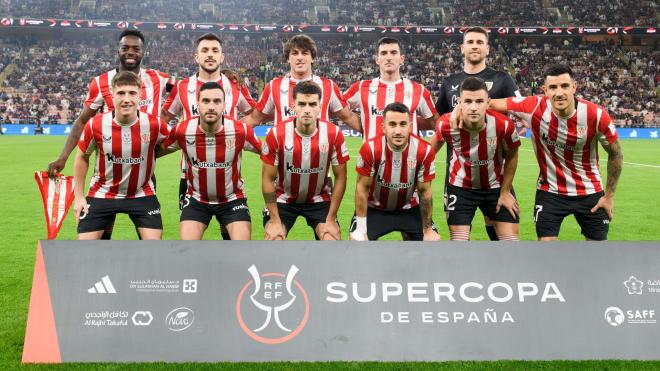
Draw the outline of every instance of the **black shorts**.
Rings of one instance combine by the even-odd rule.
[[[568,215],[573,214],[581,228],[581,232],[587,239],[600,241],[607,240],[610,220],[605,210],[601,208],[594,213],[590,210],[597,204],[599,199],[604,195],[604,191],[586,196],[564,196],[544,191],[537,190],[534,211],[534,218],[536,226],[537,237],[555,237],[559,235],[560,227],[563,220]]]
[[[143,197],[124,199],[107,199],[86,197],[89,206],[87,214],[81,214],[77,229],[78,233],[83,233],[104,230],[113,225],[116,214],[121,213],[128,214],[136,228],[163,229],[161,216],[160,205],[156,196]]]
[[[497,203],[500,195],[500,188],[487,190],[475,189],[468,189],[454,186],[450,184],[447,187],[446,211],[447,221],[448,225],[471,225],[473,218],[478,207],[483,214],[493,221],[498,222],[517,223],[520,221],[512,215],[505,208],[501,208],[499,212],[496,212]],[[515,193],[512,188],[512,194],[515,198]]]
[[[305,218],[308,225],[315,231],[317,225],[321,223],[325,223],[328,215],[330,203],[328,202],[310,203],[291,203],[287,204],[278,202],[277,205],[280,218],[288,233],[294,225],[298,216],[301,216]],[[271,219],[267,208],[265,208],[263,214],[263,226]]]
[[[184,221],[188,220],[200,222],[208,226],[213,216],[215,216],[217,221],[222,225],[227,225],[233,222],[240,221],[251,221],[249,210],[246,199],[239,199],[220,204],[209,204],[203,203],[190,196],[184,198],[183,206],[180,217],[180,221]]]
[[[419,206],[410,209],[389,211],[381,210],[369,207],[367,210],[367,235],[369,240],[376,240],[381,237],[395,231],[401,232],[406,235],[407,240],[414,241],[423,241],[423,230],[422,219]],[[357,228],[354,214],[351,223],[350,231],[352,232]]]

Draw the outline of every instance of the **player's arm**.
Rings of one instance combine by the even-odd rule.
[[[361,122],[358,116],[354,112],[350,111],[348,104],[340,110],[332,114],[333,117],[340,120],[352,129],[357,131],[362,132]]]
[[[499,196],[496,208],[496,212],[499,212],[503,206],[515,219],[519,218],[520,212],[519,204],[512,193],[512,183],[517,168],[518,156],[518,147],[513,148],[506,148],[504,155],[505,159],[502,182]]]
[[[164,108],[162,108],[160,114],[161,120],[162,118],[165,122],[169,123],[176,118],[176,116],[168,111]]]
[[[617,139],[607,145],[603,145],[603,147],[608,154],[606,187],[604,196],[600,198],[598,202],[591,211],[595,212],[600,208],[604,208],[610,220],[614,219],[613,218],[614,196],[619,179],[622,171],[623,157],[621,146],[619,140]]]
[[[77,225],[78,223],[82,212],[87,213],[88,209],[87,201],[84,194],[84,185],[89,167],[89,162],[90,154],[88,154],[79,149],[76,153],[74,161],[74,213]]]
[[[275,186],[275,183],[277,175],[277,169],[275,166],[263,163],[262,168],[262,191],[266,207],[270,215],[270,219],[265,227],[265,240],[284,240],[286,237],[286,231],[281,221],[277,206],[277,198]]]
[[[93,109],[85,105],[81,113],[74,122],[68,135],[64,146],[58,158],[54,161],[48,164],[47,172],[51,177],[63,170],[70,155],[74,148],[75,148],[82,133],[84,125],[96,114],[98,110]]]
[[[373,177],[363,175],[358,173],[355,194],[355,209],[356,229],[350,233],[350,239],[355,240],[364,241],[368,240],[367,233],[367,219],[368,197],[370,188],[373,183]]]
[[[242,121],[253,127],[269,121],[273,121],[274,115],[268,115],[262,112],[255,108],[249,114],[242,118],[241,122]]]
[[[431,181],[426,182],[419,182],[417,185],[418,192],[420,200],[420,210],[422,218],[423,234],[423,241],[436,241],[440,240],[439,234],[432,229],[433,224],[432,219],[433,206],[432,193]]]
[[[434,115],[428,118],[424,118],[420,116],[417,117],[418,128],[421,130],[433,130],[435,124],[440,116],[436,113]]]

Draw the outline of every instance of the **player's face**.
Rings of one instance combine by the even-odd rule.
[[[464,125],[468,130],[473,129],[478,129],[484,121],[486,111],[489,105],[489,98],[486,90],[470,91],[465,90],[461,92],[460,99],[462,110],[462,117]]]
[[[202,121],[209,125],[214,125],[221,119],[225,106],[224,93],[219,89],[209,89],[201,91],[198,100],[200,115]]]
[[[397,150],[403,149],[407,144],[409,139],[411,127],[410,119],[410,115],[407,113],[388,111],[383,119],[383,132],[390,147]]]
[[[557,76],[547,76],[543,88],[546,96],[550,98],[554,109],[561,112],[571,108],[574,104],[574,97],[576,90],[576,83],[568,73]]]
[[[144,48],[141,39],[135,36],[128,35],[124,37],[120,40],[118,53],[121,65],[124,69],[131,70],[135,70],[139,67],[144,56]]]
[[[400,67],[404,61],[404,56],[402,55],[398,44],[394,43],[389,44],[381,44],[378,49],[376,57],[376,63],[380,68],[381,73],[390,73],[398,71]]]
[[[320,105],[320,97],[316,94],[302,94],[298,93],[294,99],[294,107],[293,107],[296,117],[296,124],[309,125],[315,124],[319,116],[321,108]]]
[[[219,42],[215,40],[201,40],[196,50],[194,58],[200,67],[202,69],[208,73],[212,73],[216,72],[224,61],[224,54],[221,46]]]
[[[313,58],[310,50],[304,50],[297,48],[291,48],[293,49],[289,52],[288,61],[290,65],[291,72],[298,74],[306,74],[310,72],[312,68]]]
[[[478,64],[485,60],[486,57],[489,53],[489,47],[486,35],[478,32],[470,32],[464,35],[464,39],[461,45],[461,51],[465,61],[471,64]]]
[[[116,114],[122,116],[129,116],[136,113],[139,107],[140,95],[140,88],[132,85],[120,85],[112,87],[112,95]]]

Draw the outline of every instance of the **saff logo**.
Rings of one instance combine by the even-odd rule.
[[[254,264],[248,270],[252,278],[244,285],[239,294],[236,303],[236,316],[242,330],[253,340],[266,344],[278,344],[290,341],[300,333],[307,323],[309,316],[309,300],[306,292],[301,284],[294,279],[299,270],[296,266],[292,265],[286,275],[282,273],[273,272],[260,274]]]

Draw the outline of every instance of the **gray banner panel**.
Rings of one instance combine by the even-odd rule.
[[[519,243],[496,247],[488,242],[463,244],[398,242],[252,242],[111,241],[89,242],[67,241],[42,241],[44,257],[61,353],[62,361],[203,361],[352,360],[411,361],[523,359],[659,359],[660,328],[656,321],[660,300],[660,243]]]

